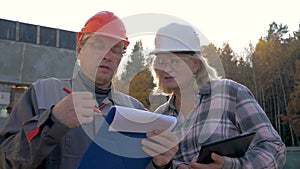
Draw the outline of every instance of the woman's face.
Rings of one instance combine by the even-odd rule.
[[[169,91],[173,91],[180,90],[192,87],[194,80],[195,80],[193,74],[197,72],[199,68],[200,63],[199,65],[200,60],[195,59],[194,60],[190,54],[179,53],[173,54],[175,53],[163,53],[161,54],[157,54],[157,55],[154,62],[154,66],[156,73],[158,77],[159,83],[161,87]]]

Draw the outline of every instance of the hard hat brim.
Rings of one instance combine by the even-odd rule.
[[[184,49],[186,50],[180,49],[176,49],[172,50],[154,50],[151,52],[149,53],[152,54],[160,54],[169,53],[173,53],[188,52],[201,52],[201,50],[194,50],[190,49],[192,50],[188,50]]]
[[[92,34],[97,35],[99,35],[112,38],[117,40],[124,41],[125,41],[127,47],[130,43],[127,38],[120,37],[120,36],[108,33],[102,32],[95,32]]]

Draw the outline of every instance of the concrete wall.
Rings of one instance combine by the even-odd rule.
[[[0,81],[8,83],[29,84],[35,81],[40,78],[52,77],[63,78],[71,77],[73,72],[74,65],[76,60],[75,51],[67,49],[46,46],[14,41],[4,40],[0,40]]]
[[[56,28],[52,28],[15,21],[0,19],[0,111],[5,110],[6,106],[9,105],[14,106],[18,101],[28,86],[32,83],[41,78],[53,77],[60,78],[68,78],[72,77],[74,65],[76,60],[75,48],[76,46],[76,37],[77,33]],[[0,116],[0,126],[4,124],[5,118],[1,113]],[[9,93],[10,98],[6,97]]]
[[[71,77],[73,72],[73,68],[76,60],[75,51],[77,33],[64,30],[51,28],[47,27],[14,21],[0,19],[0,83],[19,84],[29,84],[40,78],[52,77],[63,78]]]

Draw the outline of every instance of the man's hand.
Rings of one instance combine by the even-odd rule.
[[[70,128],[72,128],[78,126],[83,123],[88,123],[92,121],[93,119],[94,113],[93,108],[95,107],[96,103],[96,102],[93,98],[93,97],[92,93],[88,92],[73,92],[68,95],[58,103],[56,104],[52,110],[52,115],[61,123]]]
[[[222,156],[218,155],[214,153],[213,154],[212,152],[211,157],[214,161],[213,163],[207,164],[201,164],[197,162],[197,156],[193,158],[193,159],[190,165],[190,169],[221,169],[223,167],[225,160],[226,159]]]
[[[153,157],[153,162],[156,166],[161,167],[166,166],[172,159],[178,150],[178,140],[176,136],[172,133],[168,131],[153,130],[155,131],[151,132],[147,132],[147,138],[142,140],[143,150],[148,154]]]

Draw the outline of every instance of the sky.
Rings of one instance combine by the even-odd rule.
[[[208,41],[214,44],[218,47],[222,47],[224,43],[229,43],[235,53],[242,53],[247,46],[251,43],[255,45],[260,37],[265,37],[270,24],[274,21],[278,24],[287,25],[291,32],[299,29],[300,17],[299,7],[300,1],[296,0],[233,0],[132,0],[1,0],[0,18],[54,28],[77,32],[82,28],[87,19],[99,11],[106,10],[111,11],[121,18],[131,23],[130,29],[137,28],[134,32],[130,32],[129,39],[133,42],[139,38],[147,39],[147,32],[146,25],[150,22],[159,22],[158,20],[166,19],[156,25],[161,25],[167,22],[166,20],[178,20],[189,23],[198,29]],[[153,45],[150,34],[144,45],[147,47]],[[137,36],[138,33],[146,36]]]

